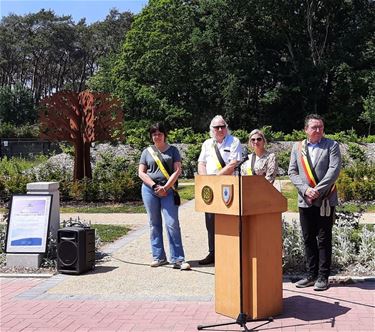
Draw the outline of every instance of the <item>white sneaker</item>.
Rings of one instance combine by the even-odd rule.
[[[191,269],[190,264],[184,261],[178,261],[174,263],[173,268],[176,269],[185,270],[189,270]]]
[[[161,260],[155,260],[151,262],[150,267],[158,267],[163,265],[167,265],[168,263],[169,262],[165,259]]]

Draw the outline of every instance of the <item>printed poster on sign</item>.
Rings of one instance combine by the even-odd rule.
[[[6,248],[6,253],[45,253],[48,235],[52,200],[52,195],[43,195],[31,194],[29,195],[13,195],[11,201],[7,233]]]

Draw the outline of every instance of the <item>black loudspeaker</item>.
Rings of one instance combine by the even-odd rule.
[[[94,268],[95,266],[95,230],[93,229],[81,227],[66,227],[57,231],[57,269],[59,273],[74,274],[80,274]]]

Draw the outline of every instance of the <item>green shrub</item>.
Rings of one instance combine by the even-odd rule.
[[[354,129],[350,129],[352,130],[343,131],[333,134],[327,134],[325,135],[326,137],[341,143],[347,143],[352,142],[356,143],[360,140],[357,135]]]
[[[190,144],[185,154],[185,156],[182,161],[182,177],[187,178],[192,178],[194,177],[194,173],[197,172],[198,159],[201,149],[201,144]]]
[[[373,258],[375,255],[375,229],[374,225],[360,225],[359,221],[361,214],[357,213],[342,212],[336,214],[336,220],[332,232],[332,269],[339,271],[356,271],[362,275],[373,275],[375,270],[375,262]],[[300,224],[295,221],[291,222],[283,222],[283,267],[285,273],[302,274],[305,270],[304,248]]]
[[[142,149],[150,144],[150,140],[148,131],[148,127],[146,128],[140,128],[128,129],[125,133],[126,138],[125,139],[125,143],[140,149]]]
[[[287,172],[288,168],[289,168],[290,156],[290,151],[285,150],[283,151],[279,151],[277,154],[277,158],[278,166]]]
[[[369,135],[366,137],[361,138],[361,141],[364,143],[375,143],[375,135]]]
[[[338,194],[341,200],[346,201],[351,200],[366,201],[370,201],[375,199],[375,164],[371,163],[360,162],[356,162],[354,165],[347,167],[341,171],[340,175],[337,181]]]
[[[355,143],[349,142],[348,145],[348,153],[350,158],[356,161],[364,162],[366,159],[365,151],[357,144]]]
[[[71,156],[74,156],[75,150],[73,144],[66,142],[61,142],[59,145],[59,147],[63,153],[67,154]]]
[[[246,144],[248,143],[249,137],[249,133],[246,131],[242,129],[237,129],[232,132],[232,135],[236,137],[240,140],[241,143]]]
[[[263,127],[259,129],[263,132],[268,142],[277,141],[283,141],[285,136],[283,132],[280,131],[276,132],[272,131],[272,126],[263,126]]]
[[[284,137],[284,140],[287,141],[300,141],[306,138],[306,132],[305,134],[304,130],[292,130],[294,131],[290,134],[286,134]]]
[[[39,136],[39,128],[37,124],[31,124],[33,125],[27,124],[18,126],[13,124],[7,123],[0,123],[0,137],[11,138],[38,138]]]
[[[305,266],[304,261],[304,251],[303,238],[302,240],[300,225],[294,220],[292,223],[283,221],[282,225],[283,245],[283,268],[284,272],[303,271]]]

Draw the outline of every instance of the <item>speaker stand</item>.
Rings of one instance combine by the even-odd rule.
[[[209,325],[198,325],[197,328],[199,330],[215,327],[226,326],[236,324],[245,329],[242,331],[251,331],[254,329],[248,329],[246,325],[249,322],[258,322],[265,321],[265,323],[258,325],[257,328],[258,328],[269,323],[273,321],[273,317],[266,318],[262,319],[254,319],[248,318],[248,316],[244,313],[240,313],[235,321],[226,323],[222,323]]]

